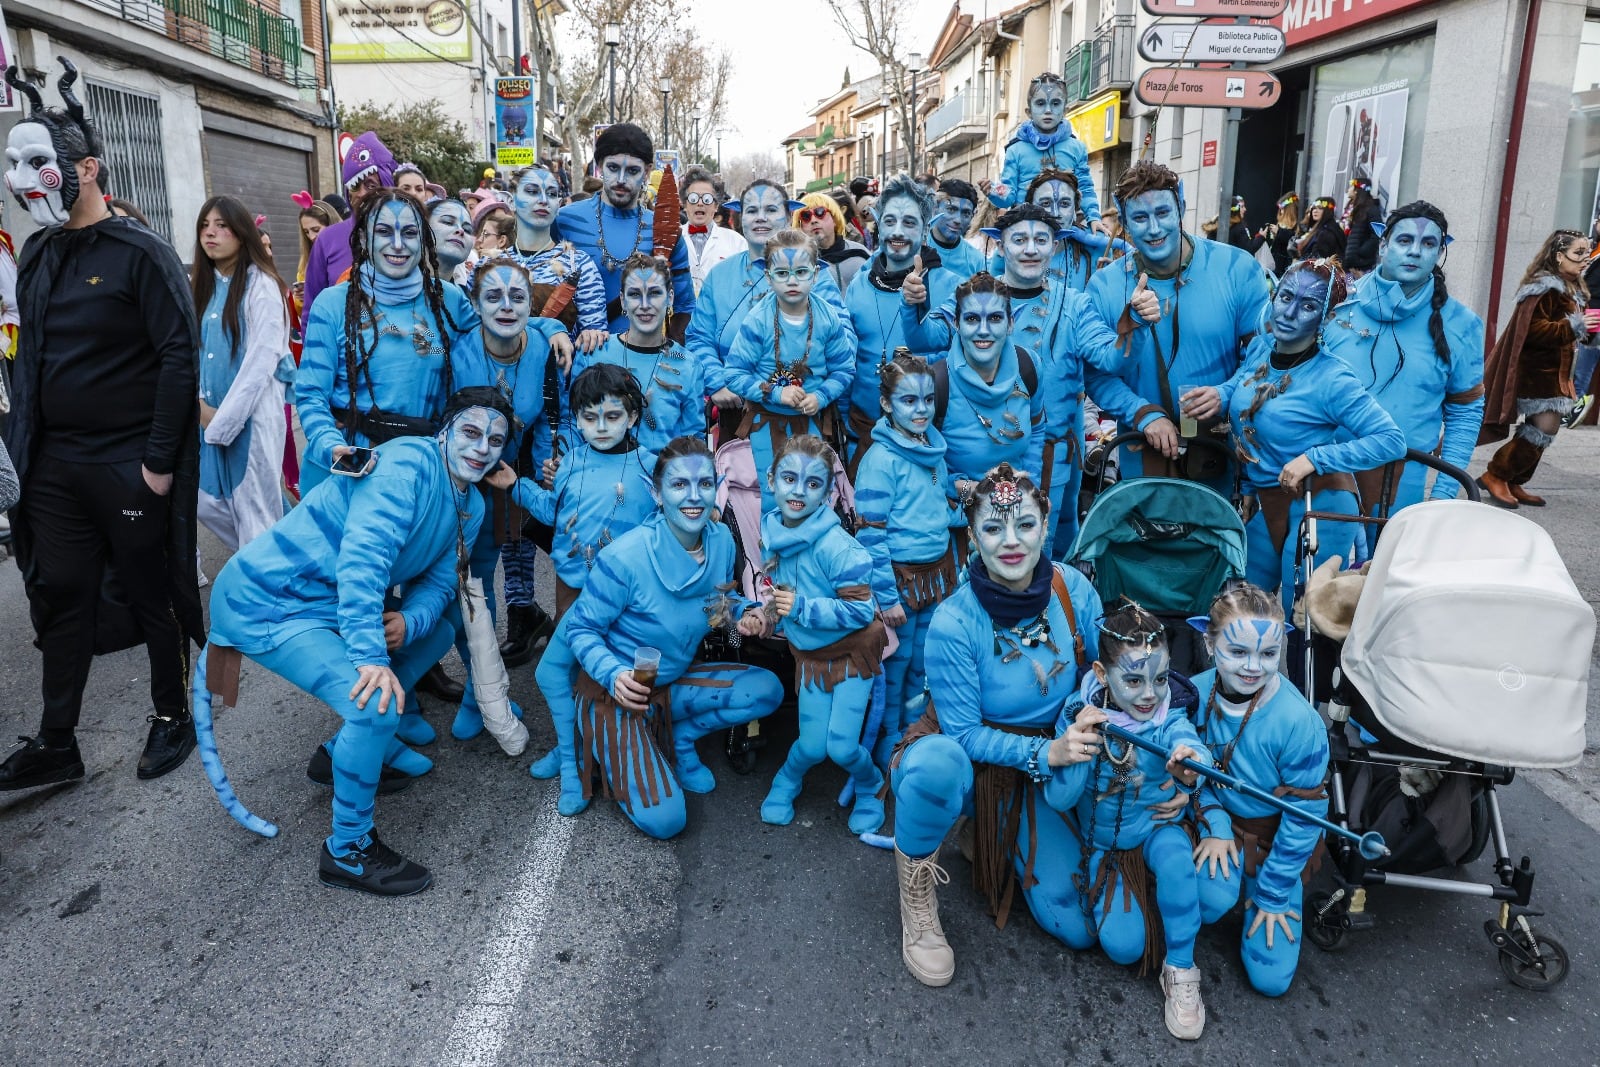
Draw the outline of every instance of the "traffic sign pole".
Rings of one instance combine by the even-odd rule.
[[[1218,170],[1219,184],[1219,213],[1218,217],[1219,239],[1227,244],[1235,169],[1235,158],[1238,142],[1238,131],[1242,117],[1242,109],[1234,107],[1227,110],[1219,148]],[[1249,25],[1249,19],[1240,17],[1234,20],[1237,25]],[[1235,62],[1230,65],[1230,69],[1244,69],[1245,63]]]

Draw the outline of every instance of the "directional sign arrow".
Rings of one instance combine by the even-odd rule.
[[[1157,22],[1137,41],[1140,57],[1152,62],[1237,63],[1267,63],[1279,57],[1285,49],[1285,32],[1271,25],[1243,24],[1228,22],[1193,23]]]
[[[1264,109],[1276,103],[1282,91],[1277,77],[1264,71],[1252,70],[1202,69],[1158,67],[1143,71],[1135,85],[1135,96],[1148,106],[1219,107],[1223,108]]]
[[[1147,48],[1152,51],[1159,49],[1163,43],[1163,39],[1160,35],[1157,27],[1152,27],[1146,36],[1144,42]]]

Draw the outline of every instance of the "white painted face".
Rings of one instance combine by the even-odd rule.
[[[1208,634],[1207,642],[1218,677],[1225,688],[1239,695],[1254,695],[1278,672],[1285,634],[1285,624],[1276,620],[1244,616],[1238,616],[1228,621],[1214,641]]]
[[[622,397],[607,395],[600,402],[583,407],[576,412],[575,418],[579,431],[590,446],[597,451],[606,451],[622,443],[638,419],[638,415],[628,410]]]
[[[1041,285],[1054,249],[1055,231],[1043,221],[1023,220],[1007,228],[1002,235],[1002,253],[1004,269],[1004,280],[1008,286],[1031,289]]]
[[[1070,185],[1063,180],[1053,179],[1042,184],[1030,197],[1030,202],[1054,215],[1063,227],[1070,227],[1075,224],[1078,208],[1078,197]]]
[[[1167,649],[1159,646],[1152,648],[1142,647],[1124,647],[1112,664],[1095,662],[1095,674],[1106,687],[1115,706],[1139,721],[1148,721],[1170,695],[1170,657]]]
[[[1046,529],[1043,512],[1031,493],[1024,493],[1016,504],[1007,509],[996,509],[988,499],[980,501],[975,514],[974,533],[979,553],[992,579],[1004,584],[1026,584],[1033,576],[1042,552]]]
[[[11,166],[6,175],[7,186],[29,213],[36,225],[45,227],[61,225],[66,221],[71,204],[66,198],[66,177],[47,128],[39,122],[19,122],[7,136],[6,157]]]
[[[473,406],[460,413],[438,436],[445,449],[446,466],[452,478],[461,486],[479,482],[498,462],[508,434],[508,424],[504,415],[490,408]]]
[[[649,170],[645,160],[629,155],[615,155],[607,157],[601,162],[600,177],[605,184],[604,189],[607,200],[619,211],[629,210],[636,205],[648,178]]]
[[[758,186],[747,191],[741,201],[740,222],[741,230],[752,248],[752,256],[758,258],[773,235],[787,224],[788,201],[780,191],[770,186]]]

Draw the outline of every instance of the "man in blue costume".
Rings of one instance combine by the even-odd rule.
[[[957,179],[940,181],[935,197],[935,213],[930,225],[930,236],[943,266],[963,280],[985,268],[984,257],[978,249],[964,240],[971,223],[979,197],[977,190],[968,182]]]

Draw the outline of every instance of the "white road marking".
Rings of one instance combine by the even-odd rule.
[[[498,924],[483,948],[478,969],[479,976],[469,1001],[458,1011],[439,1063],[454,1067],[494,1067],[513,1026],[513,1019],[569,850],[574,820],[558,815],[556,806],[559,789],[551,789],[546,803],[541,807],[516,883],[500,907]]]

